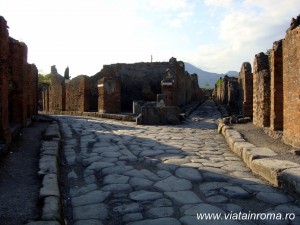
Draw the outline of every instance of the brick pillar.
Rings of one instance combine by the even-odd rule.
[[[121,111],[121,84],[119,79],[114,77],[104,77],[98,81],[98,95],[99,93],[98,102],[98,109],[100,113],[120,113]]]
[[[282,40],[281,40],[277,42],[274,42],[273,47],[270,53],[270,62],[271,84],[271,102],[270,123],[270,128],[273,130],[282,130],[283,128],[283,68],[282,45]]]
[[[255,55],[254,65],[253,80],[253,124],[260,127],[266,127],[270,126],[270,80],[269,61],[269,57],[263,53],[258,53],[260,54]]]
[[[27,79],[26,69],[27,61],[27,47],[24,43],[17,41],[10,37],[9,45],[10,53],[10,60],[9,64],[11,72],[11,84],[13,85],[12,96],[12,122],[17,123],[21,123],[22,125],[26,125],[27,117]]]
[[[9,46],[9,37],[7,27],[7,23],[5,19],[1,16],[0,17],[0,140],[2,140],[6,143],[10,143],[11,141],[11,133],[9,127],[9,118],[8,111],[9,113],[8,100],[8,68]]]
[[[239,74],[239,82],[241,90],[241,110],[244,117],[253,117],[253,75],[251,65],[249,62],[244,62],[242,65],[241,70]]]
[[[283,104],[284,108],[283,119],[283,136],[284,140],[290,143],[299,148],[300,146],[300,107],[300,43],[300,26],[299,24],[296,28],[295,25],[290,27],[283,41],[283,96],[284,101]],[[297,19],[300,24],[300,16],[298,16]]]

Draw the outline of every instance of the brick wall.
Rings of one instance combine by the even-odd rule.
[[[253,75],[251,65],[249,62],[244,62],[242,65],[239,75],[238,79],[240,90],[240,105],[239,107],[241,112],[244,117],[253,117]]]
[[[89,78],[88,76],[80,75],[71,80],[66,85],[66,106],[65,110],[68,111],[80,111],[82,112],[89,111],[89,82]]]
[[[291,26],[287,32],[283,42],[283,100],[284,113],[283,116],[283,136],[286,141],[296,146],[300,147],[300,94],[300,53],[300,19],[298,15],[298,18],[292,21]]]
[[[270,79],[269,62],[269,58],[267,54],[261,53],[255,55],[253,66],[253,124],[260,127],[268,127],[270,124]]]
[[[9,128],[8,101],[8,68],[9,46],[9,37],[7,28],[7,24],[6,20],[2,17],[0,15],[0,142],[3,141],[8,144],[11,140],[11,136]]]
[[[282,130],[283,128],[283,68],[282,45],[282,40],[276,42],[274,42],[273,47],[270,51],[270,75],[271,75],[270,100],[271,105],[270,108],[270,129],[273,130]]]

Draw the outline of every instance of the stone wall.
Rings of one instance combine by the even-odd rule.
[[[234,77],[230,77],[226,75],[225,74],[224,78],[220,78],[220,79],[215,86],[215,88],[213,92],[213,98],[218,101],[222,104],[226,105],[230,111],[239,113],[240,97],[240,87],[238,82],[238,78]]]
[[[269,62],[269,58],[266,54],[261,52],[261,53],[255,55],[253,66],[253,124],[262,127],[268,127],[270,124],[270,77]]]
[[[98,108],[100,113],[120,113],[121,111],[121,87],[120,80],[116,77],[103,77],[103,78],[99,80],[98,86],[99,100],[99,104]]]
[[[65,109],[67,111],[79,111],[83,112],[85,111],[89,111],[90,96],[89,90],[90,92],[89,83],[89,77],[84,75],[80,75],[71,80],[65,85],[66,87],[66,95],[65,100],[66,104]]]
[[[271,77],[270,96],[270,105],[271,103],[270,110],[270,129],[274,131],[277,130],[283,130],[283,68],[282,45],[282,40],[279,41],[275,42],[274,41],[273,47],[270,51],[270,73]]]
[[[65,96],[66,91],[65,84],[65,80],[63,76],[59,75],[51,74],[50,79],[51,79],[49,89],[49,111],[53,111],[56,110],[61,111],[65,111],[66,101],[66,94]]]
[[[244,62],[242,65],[239,75],[238,80],[240,88],[240,98],[239,107],[243,117],[252,117],[253,115],[253,75],[251,65],[249,62]]]
[[[287,32],[282,44],[283,52],[283,104],[283,136],[286,141],[296,146],[300,147],[300,90],[300,37],[300,16],[296,17],[298,18],[292,20],[291,25]]]
[[[178,61],[172,57],[169,61],[169,65],[167,70],[165,70],[163,80],[161,81],[162,89],[162,94],[166,95],[166,105],[171,106],[177,106],[181,107],[193,101],[198,101],[205,98],[204,93],[199,87],[198,82],[198,78],[196,74],[191,75],[185,71],[184,63],[182,61]]]
[[[37,114],[37,87],[38,73],[35,64],[27,64],[27,48],[26,44],[9,37],[7,23],[4,18],[0,16],[0,93],[0,142],[10,143],[11,139],[11,133],[10,128],[14,128],[19,124],[24,126],[30,123],[32,116]]]

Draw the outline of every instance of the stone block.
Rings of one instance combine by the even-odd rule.
[[[280,185],[286,189],[290,190],[299,194],[300,194],[300,164],[298,168],[296,168],[286,169],[279,174]]]
[[[245,148],[249,148],[247,149],[255,148],[256,146],[248,142],[243,141],[241,142],[235,142],[234,145],[233,149],[232,149],[234,153],[235,153],[239,156],[242,157],[244,147]]]
[[[284,160],[272,159],[266,158],[262,158],[264,159],[256,159],[252,161],[250,169],[255,173],[259,175],[268,181],[275,186],[280,186],[279,175],[281,171],[292,168],[296,168],[299,167],[299,164]]]
[[[249,167],[251,167],[251,164],[254,159],[258,159],[263,158],[275,156],[278,154],[268,148],[261,148],[255,147],[251,148],[247,147],[244,147],[242,153],[242,157],[244,161],[248,166]]]
[[[55,196],[60,197],[60,194],[58,184],[57,175],[55,174],[48,174],[44,176],[43,181],[43,186],[40,190],[40,197],[43,198],[47,197],[48,196]]]
[[[60,209],[60,205],[59,198],[55,196],[49,196],[44,198],[44,207],[43,207],[41,219],[47,221],[51,221],[60,220],[61,218]]]
[[[173,106],[161,107],[163,108],[157,107],[152,107],[144,106],[146,107],[142,107],[142,124],[153,125],[160,125],[169,124],[173,125],[180,124],[180,111],[179,107]]]

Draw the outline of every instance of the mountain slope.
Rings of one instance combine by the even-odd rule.
[[[200,88],[201,87],[207,87],[212,88],[216,85],[215,84],[220,77],[224,77],[225,75],[226,74],[221,74],[208,72],[201,69],[189,63],[185,62],[184,61],[185,66],[185,70],[190,73],[190,74],[195,73],[198,75],[198,80]],[[238,72],[234,71],[229,71],[227,74],[230,76],[238,76]]]

